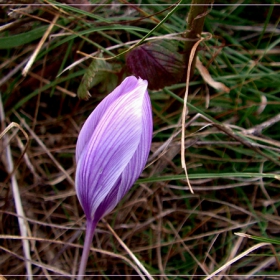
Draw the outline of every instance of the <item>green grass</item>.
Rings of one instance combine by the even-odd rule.
[[[148,167],[119,205],[105,219],[155,279],[202,279],[255,245],[264,242],[272,245],[264,245],[241,257],[220,273],[228,280],[231,275],[242,276],[279,275],[279,223],[280,135],[278,115],[280,103],[279,6],[272,5],[260,6],[249,0],[236,5],[213,5],[205,20],[204,31],[212,34],[212,38],[200,43],[198,56],[214,80],[223,83],[230,88],[229,92],[220,92],[208,85],[196,70],[190,82],[187,105],[189,112],[186,118],[186,160],[188,176],[195,194],[190,194],[180,160],[181,136],[181,118],[185,88],[185,77],[178,83],[156,91],[149,91],[153,106],[154,126],[153,142]],[[13,121],[19,123],[28,134],[31,142],[15,173],[25,214],[28,219],[33,275],[49,279],[69,278],[77,272],[84,237],[78,230],[84,227],[85,218],[74,191],[75,161],[75,144],[80,129],[86,118],[115,84],[119,84],[129,74],[125,64],[125,57],[129,48],[149,39],[176,33],[176,39],[167,38],[184,55],[183,34],[186,30],[186,18],[190,1],[181,1],[178,7],[171,6],[175,1],[152,1],[141,1],[141,5],[129,6],[123,2],[107,0],[94,7],[91,12],[52,1],[60,10],[59,17],[39,52],[26,77],[22,76],[21,72],[58,11],[47,5],[33,7],[22,4],[15,7],[14,18],[8,16],[10,6],[1,6],[1,24],[14,23],[0,31],[0,90],[6,118],[2,130]],[[4,137],[0,139],[2,154],[0,196],[1,200],[1,247],[0,274],[5,275],[21,275],[18,279],[25,279],[26,271],[12,191],[6,168]],[[132,260],[101,220],[97,227],[87,268],[87,274],[97,275],[96,279],[113,279],[120,275],[138,275],[128,260]],[[13,130],[8,132],[14,163],[21,157],[21,144],[27,141],[21,132]],[[89,90],[92,97],[86,101],[75,97],[85,73],[89,78],[97,73]],[[105,68],[89,67],[93,59],[84,57],[83,53],[108,59]],[[234,233],[244,233],[250,236],[239,236]],[[45,149],[39,143],[38,138],[43,142]],[[32,136],[28,129],[34,132],[36,137]],[[91,1],[93,5],[102,1]],[[47,151],[54,157],[56,164]]]

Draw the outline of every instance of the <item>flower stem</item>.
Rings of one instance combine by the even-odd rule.
[[[185,58],[186,70],[189,62],[190,54],[194,44],[199,40],[199,37],[202,31],[203,31],[203,27],[205,18],[208,13],[208,9],[210,5],[213,0],[192,0],[192,1],[189,13],[187,19],[187,29],[185,37],[189,39],[185,44]],[[192,77],[194,72],[196,58],[195,60],[195,56],[192,63],[190,77]]]
[[[86,229],[86,233],[83,250],[82,256],[79,269],[77,280],[82,280],[85,274],[85,271],[88,259],[90,249],[93,237],[94,232],[96,227],[96,222],[91,220],[87,220]]]

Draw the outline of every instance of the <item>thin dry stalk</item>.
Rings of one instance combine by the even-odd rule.
[[[185,243],[184,243],[176,230],[170,222],[170,225],[173,232],[178,240],[179,241],[181,241],[181,243],[184,249],[189,253],[196,263],[207,276],[209,273],[205,264],[204,263],[200,263],[200,261],[196,258],[195,253],[194,255]]]
[[[36,58],[39,52],[43,45],[56,22],[59,17],[60,13],[56,14],[53,20],[49,26],[45,33],[41,39],[35,50],[31,56],[27,64],[23,70],[22,73],[23,77],[24,75],[25,77],[29,70]]]
[[[187,101],[188,97],[189,87],[191,72],[191,68],[193,60],[195,57],[196,52],[197,48],[201,42],[207,39],[211,39],[211,35],[207,38],[200,38],[193,46],[190,53],[187,70],[186,81],[186,88],[185,92],[184,99],[182,114],[182,126],[181,145],[181,163],[186,175],[187,183],[190,189],[191,193],[194,193],[190,183],[189,180],[186,166],[185,155],[185,127],[186,115],[188,114]]]
[[[249,129],[243,131],[243,133],[255,135],[261,135],[262,131],[275,124],[280,121],[280,114],[277,114],[277,115],[268,120]]]
[[[273,264],[274,262],[275,264],[275,257],[270,257],[266,259],[265,260],[260,262],[255,268],[248,272],[246,278],[244,279],[252,279],[253,275],[254,275],[260,271],[261,271],[265,268]]]
[[[228,261],[232,260],[234,256],[235,256],[239,249],[243,240],[243,238],[239,237],[235,243],[232,250],[231,251],[229,256],[227,260]],[[221,274],[221,275],[217,277],[217,280],[219,280],[223,278],[224,274],[226,274],[226,269],[224,269]]]
[[[147,278],[151,280],[155,280],[154,279],[142,264],[136,257],[133,253],[125,244],[115,232],[107,222],[105,222],[106,225],[110,231],[129,255],[134,261],[136,264],[142,271]]]
[[[157,254],[158,266],[161,274],[160,279],[163,279],[168,280],[167,276],[166,276],[164,271],[162,259],[161,252],[161,248],[160,244],[161,244],[162,237],[161,233],[163,224],[162,219],[161,217],[158,221],[157,226],[157,242],[158,246],[156,250]],[[159,211],[160,212],[162,212],[162,204],[159,195],[156,195],[156,199]]]
[[[50,158],[57,167],[65,176],[65,177],[69,183],[73,186],[75,185],[74,181],[73,180],[68,173],[54,157],[47,148],[44,144],[39,138],[36,134],[27,124],[16,112],[14,112],[16,116],[20,119],[23,125],[42,148]]]
[[[29,226],[27,221],[25,218],[25,214],[23,208],[19,189],[16,177],[14,173],[13,174],[14,168],[13,160],[12,158],[11,149],[9,143],[7,142],[7,138],[5,134],[3,137],[5,143],[6,149],[6,158],[7,164],[6,168],[8,173],[11,174],[11,183],[13,195],[15,203],[16,211],[18,216],[18,220],[20,231],[21,236],[24,238],[28,236],[31,236]],[[30,251],[30,246],[28,240],[23,239],[22,242],[23,246],[23,250],[25,258],[25,265],[28,277],[29,280],[33,279],[32,267],[30,262],[31,258]],[[3,122],[5,117],[4,114],[4,110],[1,95],[0,98],[0,117]]]
[[[76,93],[70,91],[60,86],[56,85],[55,88],[59,91],[72,97],[76,97]],[[49,84],[50,82],[50,81],[46,79],[35,73],[29,72],[28,74],[32,77],[33,77],[39,80],[39,81],[44,83],[45,84]]]
[[[38,267],[44,268],[57,274],[64,275],[70,275],[67,272],[59,269],[54,266],[51,266],[46,264],[40,263],[36,261],[32,260],[29,259],[28,262],[31,267],[31,263],[32,264]],[[11,251],[4,247],[0,246],[1,249],[6,252],[20,259],[24,260],[25,259],[16,254],[12,251]],[[32,277],[27,279],[33,279],[32,274],[27,276],[30,277],[30,276]],[[25,240],[23,239],[22,239],[23,241]],[[27,241],[26,238],[25,241]],[[7,238],[9,237],[8,235]]]
[[[236,257],[226,263],[218,269],[211,274],[205,278],[204,279],[204,280],[208,280],[210,279],[217,274],[230,266],[235,262],[241,259],[253,251],[264,246],[270,245],[270,243],[266,243],[262,242],[264,243],[260,243],[253,246],[242,253],[240,254]]]
[[[215,81],[211,76],[208,70],[201,62],[198,56],[196,58],[196,65],[195,65],[200,74],[205,82],[217,90],[222,91],[227,93],[231,90],[223,84],[223,83]]]

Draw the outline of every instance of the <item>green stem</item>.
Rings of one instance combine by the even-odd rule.
[[[85,275],[85,271],[88,259],[90,249],[94,233],[96,226],[96,222],[91,220],[88,220],[86,226],[86,233],[83,250],[82,256],[79,269],[77,280],[83,280],[83,279]]]
[[[186,39],[190,40],[186,41],[185,48],[185,61],[186,69],[187,69],[190,57],[190,54],[193,46],[197,41],[198,40],[200,35],[203,30],[204,22],[205,18],[208,13],[208,9],[209,5],[214,1],[212,0],[192,0],[192,2],[189,13],[187,19],[187,27],[186,36],[185,34]],[[190,74],[190,79],[193,75],[195,69],[196,53],[193,59]]]

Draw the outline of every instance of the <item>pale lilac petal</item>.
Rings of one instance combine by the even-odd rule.
[[[79,135],[76,147],[76,162],[78,162],[81,154],[85,147],[89,142],[93,132],[104,114],[110,105],[114,102],[121,96],[125,95],[130,92],[145,89],[147,88],[147,82],[137,78],[133,76],[130,76],[125,79],[115,90],[104,98],[90,115],[85,122],[81,131]]]
[[[122,182],[122,186],[119,187],[118,197],[119,201],[127,192],[141,174],[144,168],[147,161],[151,145],[152,137],[152,133],[153,121],[152,119],[150,98],[149,97],[148,92],[146,92],[145,97],[145,101],[142,108],[143,115],[142,120],[142,133],[140,142],[138,147],[135,152],[135,153],[122,174],[122,177],[125,178]]]
[[[113,210],[118,203],[123,197],[141,174],[145,166],[149,153],[151,144],[152,136],[152,123],[153,125],[151,110],[151,105],[149,97],[147,91],[145,94],[145,100],[142,108],[143,112],[142,125],[143,129],[140,141],[135,153],[126,167],[122,173],[120,178],[115,184],[99,206],[95,214],[95,219],[98,220]]]
[[[118,87],[118,91],[114,91],[118,98],[110,98],[100,107],[99,112],[104,113],[101,117],[96,114],[92,114],[85,124],[79,137],[77,148],[77,157],[78,162],[76,180],[76,190],[80,201],[88,218],[92,218],[100,205],[109,194],[115,192],[112,188],[119,184],[115,183],[120,181],[123,173],[138,150],[139,144],[142,139],[142,135],[145,130],[143,126],[143,112],[142,104],[146,104],[146,92],[147,82],[139,79],[135,85],[135,79],[126,79],[125,83]],[[123,191],[118,191],[118,197],[124,195]],[[93,123],[92,127],[88,121],[90,118]],[[125,91],[125,94],[120,94],[121,90]],[[136,173],[139,173],[140,168],[137,168]],[[132,183],[138,178],[139,174]]]

